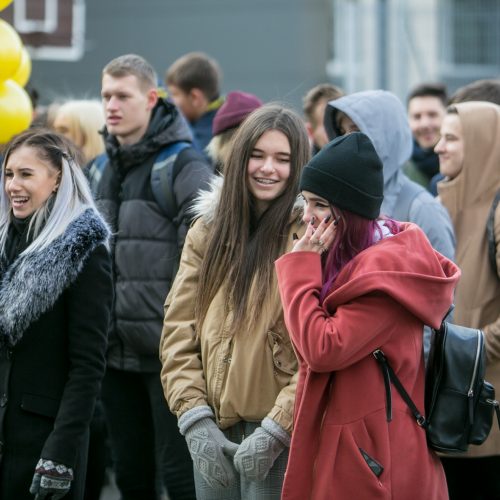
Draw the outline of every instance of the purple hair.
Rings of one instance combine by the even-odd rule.
[[[343,210],[331,205],[332,213],[340,215],[337,230],[337,234],[332,245],[323,258],[323,284],[320,295],[320,301],[322,302],[328,294],[332,287],[333,283],[344,266],[358,254],[375,243],[379,239],[383,239],[383,234],[381,226],[377,220],[368,219],[347,210]],[[397,234],[399,231],[399,226],[397,222],[388,218],[383,218],[383,222],[389,229],[392,234]],[[377,232],[380,238],[373,237]]]

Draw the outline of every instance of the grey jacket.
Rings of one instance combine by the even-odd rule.
[[[384,200],[381,207],[382,214],[392,217],[402,212],[401,205],[405,205],[405,200],[400,195],[404,185],[410,183],[415,185],[413,190],[418,192],[409,205],[406,216],[403,220],[415,223],[421,227],[435,249],[450,259],[454,259],[455,239],[452,223],[447,210],[423,188],[419,190],[417,185],[403,173],[402,167],[412,154],[412,137],[404,107],[398,98],[392,93],[381,90],[374,90],[355,93],[329,102],[325,111],[325,127],[330,140],[337,136],[336,115],[340,111],[348,115],[361,131],[369,137],[382,161],[384,170]]]

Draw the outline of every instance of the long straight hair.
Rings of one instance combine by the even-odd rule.
[[[331,247],[323,258],[323,284],[320,295],[320,301],[322,302],[330,291],[335,280],[343,267],[362,251],[370,247],[377,241],[383,238],[383,232],[380,224],[386,225],[392,234],[396,234],[399,230],[399,226],[394,220],[385,218],[376,220],[367,219],[350,211],[341,209],[331,204],[332,213],[339,217],[336,232],[336,236]]]
[[[293,111],[277,104],[268,104],[251,113],[241,125],[233,139],[224,170],[225,176],[201,269],[195,311],[198,327],[202,325],[212,301],[222,285],[227,286],[227,304],[233,311],[233,331],[237,331],[248,317],[259,313],[272,291],[274,272],[274,262],[284,250],[294,204],[296,200],[301,169],[309,159],[309,144],[306,130],[301,118]],[[266,132],[271,130],[281,131],[287,138],[290,146],[290,174],[284,192],[274,199],[267,210],[259,217],[256,211],[255,202],[249,190],[247,170],[250,157],[259,138]],[[250,291],[258,285],[258,293]]]
[[[31,129],[15,137],[7,146],[1,172],[0,180],[2,188],[0,192],[0,255],[4,255],[9,225],[14,217],[10,201],[5,190],[5,169],[12,153],[22,147],[29,147],[36,151],[40,159],[48,163],[59,175],[59,185],[57,191],[51,194],[44,204],[35,211],[28,227],[28,234],[32,236],[32,243],[23,251],[23,255],[41,250],[47,247],[59,236],[63,234],[69,224],[87,209],[92,209],[101,220],[106,225],[96,208],[87,180],[81,168],[78,164],[78,153],[70,142],[60,135],[44,129]]]

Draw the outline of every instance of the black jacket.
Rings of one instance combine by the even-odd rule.
[[[28,491],[38,459],[42,457],[73,467],[75,471],[75,481],[69,498],[82,498],[86,461],[87,433],[105,367],[105,354],[113,293],[110,257],[105,245],[108,238],[108,230],[92,210],[87,210],[70,224],[64,234],[43,250],[15,258],[11,264],[0,268],[0,439],[3,443],[3,454],[0,469],[0,499],[33,499]]]
[[[115,137],[104,132],[109,161],[104,170],[97,189],[98,204],[110,223],[114,232],[113,255],[115,286],[114,324],[110,337],[108,353],[108,366],[117,369],[135,372],[153,372],[161,370],[158,353],[163,320],[163,305],[175,275],[186,233],[191,221],[189,208],[199,189],[207,186],[212,174],[212,167],[199,155],[194,160],[189,147],[180,153],[176,161],[184,161],[174,182],[174,193],[179,211],[173,221],[166,217],[156,202],[150,184],[151,169],[159,151],[168,144],[180,141],[191,142],[192,138],[186,122],[171,103],[161,99],[153,111],[149,127],[141,141],[133,145],[119,145]]]

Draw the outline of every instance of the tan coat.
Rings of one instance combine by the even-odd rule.
[[[284,322],[282,308],[277,285],[265,310],[251,321],[244,330],[236,332],[230,331],[231,311],[227,310],[227,295],[223,287],[211,303],[201,331],[197,332],[194,317],[194,304],[200,269],[207,242],[209,227],[202,219],[198,219],[187,235],[177,276],[165,303],[165,316],[160,348],[160,356],[162,364],[161,378],[166,398],[171,409],[178,417],[193,407],[207,404],[214,410],[219,427],[224,429],[242,420],[259,422],[267,415],[290,433],[292,429],[293,411],[298,365]],[[291,249],[293,232],[299,233],[299,225],[297,221],[290,226],[288,245]]]
[[[495,386],[497,398],[500,397],[500,278],[495,275],[488,258],[488,247],[486,229],[487,218],[496,192],[500,187],[500,106],[485,102],[475,102],[456,105],[463,130],[464,142],[464,161],[461,173],[451,181],[444,181],[438,184],[438,191],[442,202],[448,210],[454,225],[456,237],[456,262],[463,273],[456,290],[454,320],[455,324],[484,329],[488,363],[485,378]],[[500,432],[495,418],[490,436],[482,446],[471,446],[467,456],[483,456],[500,455]],[[500,206],[495,215],[495,229],[497,245],[496,261],[500,270]]]

